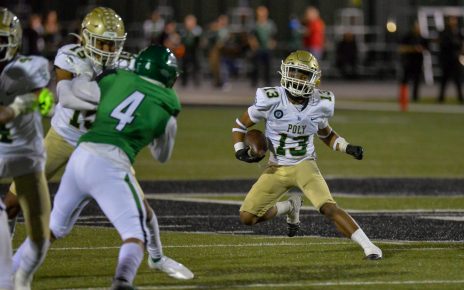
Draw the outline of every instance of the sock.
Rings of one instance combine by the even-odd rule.
[[[351,239],[357,243],[364,249],[374,246],[374,245],[366,235],[361,228],[359,228],[352,234]]]
[[[25,248],[29,247],[29,238],[25,238],[27,239],[22,243],[13,256],[13,273],[15,273],[19,268],[20,263],[21,261],[21,257],[25,249]]]
[[[147,223],[147,226],[149,231],[149,235],[147,245],[147,250],[149,254],[150,258],[151,258],[156,261],[157,260],[161,259],[163,255],[162,246],[160,238],[159,228],[157,218],[154,212],[153,211],[153,216],[151,220]]]
[[[121,246],[119,254],[118,263],[116,270],[115,278],[124,280],[132,284],[142,260],[144,255],[143,250],[141,246],[135,243],[125,243]]]
[[[291,203],[287,200],[288,201],[278,202],[276,204],[277,212],[276,216],[280,216],[288,213],[291,209]]]
[[[34,242],[29,239],[29,241],[24,247],[22,251],[20,256],[19,269],[23,271],[28,279],[31,279],[33,275],[39,267],[43,262],[45,258],[47,252],[50,245],[50,241],[44,240],[39,243]],[[16,252],[15,257],[17,253]]]
[[[11,277],[13,272],[12,271],[12,263],[11,259],[12,255],[11,242],[9,235],[9,231],[7,223],[6,213],[0,209],[0,270],[1,268],[0,275],[0,289],[13,289],[12,281]]]

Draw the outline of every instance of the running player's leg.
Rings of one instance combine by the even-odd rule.
[[[51,179],[56,173],[64,167],[73,151],[74,147],[66,141],[52,128],[50,128],[44,140],[44,145],[47,156],[45,168],[45,176],[47,181]],[[11,236],[13,236],[17,217],[21,209],[18,200],[14,181],[10,186],[9,190],[5,196],[4,201],[8,215]]]
[[[382,258],[382,251],[372,243],[352,217],[345,211],[337,206],[324,179],[319,170],[315,161],[304,161],[297,165],[298,170],[296,175],[297,177],[297,184],[314,206],[318,210],[333,222],[339,232],[343,234],[345,237],[350,238],[362,247],[368,259],[378,259]]]
[[[277,202],[286,191],[292,186],[290,183],[286,173],[287,167],[271,166],[264,171],[256,182],[252,187],[246,197],[240,209],[240,221],[246,225],[251,225],[268,220],[280,215],[287,214],[292,210],[291,204],[286,202]]]
[[[50,198],[47,183],[43,172],[36,172],[20,176],[14,177],[16,185],[19,202],[24,216],[28,242],[23,248],[19,262],[19,268],[16,272],[15,281],[15,287],[30,287],[33,275],[43,261],[48,250],[50,234],[49,228],[50,212]]]
[[[143,201],[143,195],[136,184],[135,178],[128,172],[126,173],[116,170],[111,169],[111,164],[100,159],[101,163],[95,160],[90,168],[96,172],[101,172],[102,169],[107,171],[99,176],[100,184],[91,192],[92,196],[96,201],[104,213],[120,234],[122,241],[122,245],[120,249],[114,280],[114,284],[132,285],[134,278],[143,258],[144,246],[147,240],[148,233],[146,223],[146,212]]]

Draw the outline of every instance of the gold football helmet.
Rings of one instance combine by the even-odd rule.
[[[310,98],[313,92],[315,87],[319,85],[319,81],[321,76],[321,73],[317,59],[309,52],[301,50],[297,50],[289,54],[283,62],[282,60],[280,75],[281,73],[281,85],[286,88],[286,90],[296,97]]]
[[[22,29],[18,17],[6,8],[0,7],[0,62],[8,61],[14,58],[18,51],[21,45],[22,37]]]
[[[98,67],[110,67],[115,64],[123,48],[124,43],[126,39],[124,24],[121,17],[115,13],[115,11],[109,8],[101,7],[97,7],[87,14],[84,19],[81,26],[81,33],[85,55]]]

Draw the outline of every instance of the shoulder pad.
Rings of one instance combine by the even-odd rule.
[[[8,67],[8,74],[15,79],[21,82],[23,87],[26,87],[31,90],[46,87],[50,80],[50,73],[48,65],[49,65],[48,61],[46,58],[39,56],[25,56],[21,55],[14,59],[16,60]]]
[[[54,61],[54,65],[59,68],[68,71],[72,73],[76,73],[75,70],[75,66],[71,65],[70,63],[88,62],[89,61],[86,57],[82,46],[77,44],[70,44],[61,47],[58,51]]]
[[[330,91],[317,89],[316,92],[318,95],[318,100],[317,104],[318,108],[325,118],[329,118],[333,116],[334,112],[335,98],[334,94]]]
[[[255,103],[254,105],[260,110],[269,110],[274,104],[279,103],[281,99],[282,93],[279,89],[279,87],[264,87],[262,88],[258,88],[256,92]]]

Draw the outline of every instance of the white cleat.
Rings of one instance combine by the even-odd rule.
[[[365,249],[364,248],[365,257],[366,259],[371,260],[379,260],[383,258],[383,254],[381,249],[374,245]]]
[[[286,234],[290,237],[292,237],[296,235],[299,231],[300,227],[300,221],[299,216],[301,207],[303,203],[302,196],[299,194],[292,194],[290,198],[288,200],[291,204],[291,209],[287,216],[288,233]]]
[[[31,286],[32,276],[28,277],[24,271],[20,269],[18,269],[14,276],[14,289],[17,290],[31,290]]]
[[[148,264],[151,269],[155,269],[159,270],[176,279],[185,280],[193,279],[194,275],[189,269],[182,264],[164,255],[158,262],[154,262],[150,256],[148,259]]]

